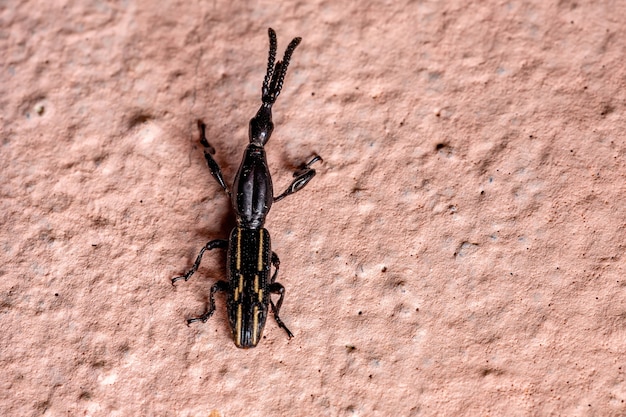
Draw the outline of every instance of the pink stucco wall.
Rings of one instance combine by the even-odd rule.
[[[5,2],[0,8],[0,209],[0,416],[624,416],[626,396],[626,121],[626,3],[618,1],[560,1],[254,2],[89,1]],[[187,269],[206,240],[226,237],[232,224],[227,198],[209,175],[197,138],[196,119],[202,118],[228,181],[234,176],[247,140],[247,123],[260,104],[260,84],[265,73],[268,26],[277,30],[280,54],[292,36],[303,36],[274,111],[275,131],[267,149],[276,189],[284,189],[297,165],[316,151],[325,158],[316,177],[303,191],[273,206],[267,226],[281,260],[280,281],[288,288],[281,316],[296,336],[290,342],[270,317],[260,346],[239,351],[231,341],[222,296],[210,322],[185,326],[185,319],[205,311],[210,284],[224,277],[224,253],[208,253],[200,270],[189,282],[172,287],[169,279]]]

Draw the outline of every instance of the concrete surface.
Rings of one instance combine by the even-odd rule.
[[[626,76],[625,1],[509,1],[305,2],[145,1],[11,1],[0,4],[1,261],[0,302],[0,416],[626,416],[625,138]],[[185,326],[185,319],[205,311],[210,284],[224,276],[224,253],[208,253],[197,276],[173,288],[170,278],[188,269],[205,241],[226,237],[233,223],[228,201],[208,173],[198,141],[196,119],[203,118],[227,179],[232,180],[247,140],[247,123],[259,106],[267,53],[267,27],[278,32],[280,54],[293,36],[303,36],[274,111],[276,130],[267,148],[277,190],[286,187],[296,166],[316,151],[326,159],[307,189],[273,206],[267,226],[281,260],[280,281],[288,288],[281,317],[296,335],[290,342],[270,318],[259,348],[237,350],[229,333],[222,296],[215,315],[208,323]]]

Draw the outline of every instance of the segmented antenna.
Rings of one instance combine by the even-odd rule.
[[[295,49],[301,41],[301,37],[297,37],[292,40],[285,51],[282,61],[279,61],[274,64],[275,60],[277,45],[276,32],[269,27],[268,32],[270,40],[270,48],[269,52],[267,73],[263,82],[262,95],[262,101],[266,104],[273,104],[280,93],[291,57]]]
[[[277,44],[277,37],[275,32],[272,28],[268,28],[268,33],[270,42],[268,62],[266,75],[264,79],[262,91],[262,97],[264,98],[269,95],[269,87],[270,81],[274,72],[274,64],[276,56]]]

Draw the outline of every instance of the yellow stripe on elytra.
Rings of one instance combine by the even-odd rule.
[[[237,346],[241,346],[241,338],[242,318],[242,304],[240,303],[239,302],[237,311],[236,328],[236,344]]]
[[[264,240],[263,242],[264,234],[264,230],[260,228],[259,233],[259,243],[258,264],[258,271],[262,271],[264,266],[264,255],[263,257],[264,251]]]
[[[241,231],[242,229],[238,227],[237,230],[237,241],[236,262],[236,268],[238,271],[241,270]]]
[[[235,288],[234,296],[234,300],[237,301],[238,301],[239,297],[239,295],[243,293],[243,274],[239,274],[239,279],[238,286],[239,287]]]
[[[262,293],[264,291],[260,288],[259,287],[259,275],[255,275],[254,280],[254,291],[258,296],[259,303],[260,302],[262,302]]]
[[[252,343],[257,345],[258,341],[258,307],[255,305],[253,309],[253,324]]]

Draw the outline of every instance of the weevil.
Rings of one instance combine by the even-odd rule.
[[[311,166],[322,159],[319,155],[315,155],[294,173],[294,180],[282,194],[274,197],[272,181],[266,158],[264,147],[273,132],[272,107],[280,93],[292,54],[301,41],[300,37],[294,38],[289,44],[281,61],[276,62],[277,39],[275,31],[269,27],[269,53],[267,71],[262,86],[262,103],[257,113],[249,122],[249,142],[230,191],[227,186],[220,168],[213,156],[215,151],[206,138],[206,125],[199,120],[200,141],[204,148],[204,154],[210,173],[229,197],[236,217],[236,226],[232,230],[228,240],[218,239],[209,241],[200,251],[191,269],[183,275],[172,278],[172,284],[180,280],[188,280],[197,270],[205,252],[218,248],[227,250],[227,281],[219,280],[210,288],[209,303],[206,312],[198,317],[187,319],[188,324],[199,321],[206,322],[215,312],[215,293],[226,292],[228,317],[235,344],[238,348],[251,348],[257,345],[262,335],[270,307],[277,324],[292,338],[293,334],[282,321],[279,315],[285,294],[285,287],[276,281],[280,264],[279,256],[271,250],[270,234],[264,227],[265,220],[272,204],[302,189],[317,173]],[[271,293],[280,296],[275,304],[271,297]],[[271,265],[275,271],[271,275]]]

